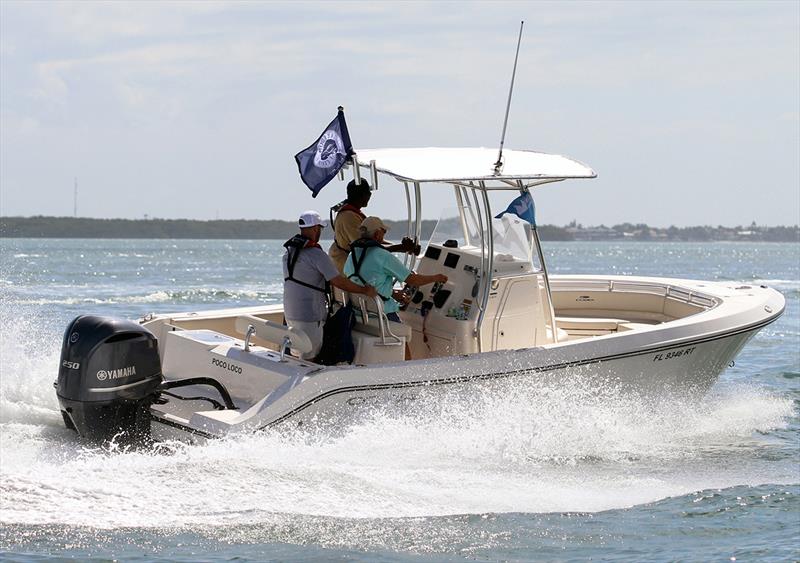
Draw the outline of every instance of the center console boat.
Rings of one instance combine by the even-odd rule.
[[[783,314],[784,296],[769,287],[746,283],[607,275],[548,275],[535,223],[511,212],[495,217],[509,201],[543,185],[570,179],[594,179],[594,170],[565,156],[527,151],[505,151],[502,169],[493,167],[495,151],[481,147],[358,150],[352,165],[354,176],[370,175],[372,185],[405,201],[408,236],[421,239],[423,201],[437,191],[451,194],[453,208],[444,211],[422,256],[405,256],[407,266],[422,274],[446,273],[448,282],[422,288],[406,288],[411,300],[400,314],[402,324],[386,319],[381,302],[337,293],[337,302],[354,301],[359,313],[352,333],[356,354],[352,364],[325,366],[301,360],[286,351],[310,351],[308,336],[283,325],[282,305],[192,312],[150,314],[135,322],[88,316],[77,317],[66,331],[56,389],[66,425],[89,437],[108,440],[120,432],[135,437],[206,439],[275,427],[354,417],[368,409],[402,406],[460,385],[469,387],[488,380],[515,378],[522,383],[543,380],[558,382],[579,373],[592,380],[641,393],[691,393],[702,397],[756,332]],[[403,359],[406,345],[410,347],[412,360]]]

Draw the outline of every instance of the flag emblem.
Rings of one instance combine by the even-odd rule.
[[[323,168],[329,168],[334,166],[343,164],[346,154],[342,140],[336,131],[332,130],[327,130],[320,139],[314,158],[314,165]]]

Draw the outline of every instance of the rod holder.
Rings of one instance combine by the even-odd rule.
[[[286,361],[285,357],[286,353],[291,347],[291,339],[289,336],[285,336],[282,342],[280,352],[280,362],[284,362]]]
[[[244,343],[244,351],[249,353],[250,349],[250,340],[252,336],[256,334],[256,329],[251,323],[248,327]]]
[[[377,171],[376,164],[375,160],[370,160],[370,176],[371,178],[372,190],[378,190],[378,176]]]
[[[352,157],[353,165],[353,176],[356,184],[361,184],[361,178],[358,161],[357,156],[355,153]]]

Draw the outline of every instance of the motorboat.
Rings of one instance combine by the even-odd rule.
[[[782,314],[786,303],[778,291],[758,284],[612,275],[549,275],[535,222],[513,213],[497,214],[512,197],[530,196],[532,190],[551,183],[597,177],[591,168],[566,156],[521,150],[505,150],[501,165],[495,165],[495,150],[483,148],[403,148],[358,150],[349,167],[356,179],[367,174],[382,197],[397,197],[407,210],[406,235],[421,240],[423,202],[447,198],[453,206],[444,209],[423,253],[405,256],[406,265],[422,274],[446,273],[447,283],[405,290],[411,299],[400,312],[401,324],[387,319],[381,302],[337,292],[335,304],[354,303],[357,313],[352,335],[356,353],[352,364],[322,365],[298,358],[312,347],[306,334],[283,325],[283,305],[153,314],[131,321],[86,315],[76,318],[65,332],[56,390],[65,424],[88,438],[107,439],[126,434],[138,438],[198,440],[356,417],[375,408],[401,408],[449,389],[473,387],[492,380],[563,382],[577,374],[636,393],[706,393],[751,337]],[[412,359],[404,359],[407,345]]]

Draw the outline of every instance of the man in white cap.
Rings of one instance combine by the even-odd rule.
[[[330,285],[352,293],[360,293],[374,298],[377,294],[375,288],[369,285],[359,285],[342,276],[330,258],[318,244],[322,230],[326,225],[317,212],[310,210],[301,214],[298,222],[301,232],[285,243],[286,252],[283,257],[284,287],[284,314],[288,325],[301,330],[308,335],[313,347],[309,353],[301,355],[302,359],[313,360],[319,353],[322,344],[323,326],[327,316],[327,299]]]
[[[380,218],[372,216],[364,219],[360,226],[362,238],[351,243],[351,251],[345,264],[344,272],[351,279],[363,285],[373,285],[384,302],[384,310],[390,321],[401,322],[398,314],[399,304],[392,296],[393,284],[398,280],[417,287],[437,282],[444,283],[449,279],[443,274],[425,275],[415,273],[407,268],[398,258],[381,245],[389,229]]]

